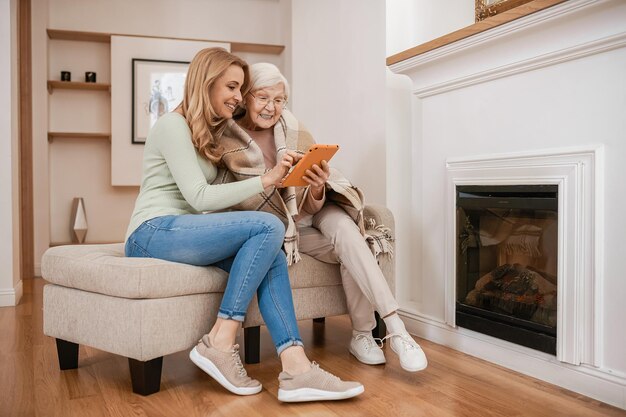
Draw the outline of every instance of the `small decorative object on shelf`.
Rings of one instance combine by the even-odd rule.
[[[475,0],[475,22],[479,22],[485,19],[507,11],[530,2],[533,0]]]
[[[61,81],[67,81],[67,82],[71,81],[71,72],[67,71],[61,71]]]
[[[83,243],[85,239],[88,227],[87,222],[84,202],[82,198],[73,198],[71,213],[70,225],[70,229],[71,239],[73,243]]]
[[[96,81],[96,73],[94,72],[85,72],[85,82],[91,83],[95,83]]]

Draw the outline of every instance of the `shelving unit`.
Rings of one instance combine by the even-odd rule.
[[[111,87],[109,67],[110,36],[105,36],[83,32],[48,30],[49,66],[47,84],[49,113],[47,139],[49,146],[50,173],[50,206],[51,214],[50,247],[77,244],[72,242],[69,233],[70,203],[73,197],[83,197],[87,205],[87,217],[89,221],[87,239],[83,244],[110,243],[123,238],[123,231],[119,230],[109,233],[105,224],[116,215],[107,213],[107,203],[123,200],[133,200],[128,191],[111,188],[107,173],[111,152],[110,99]],[[97,72],[99,83],[84,83],[81,76],[84,71]],[[60,81],[58,75],[62,69],[70,72],[78,79],[71,81]]]

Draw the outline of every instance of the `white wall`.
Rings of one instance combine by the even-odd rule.
[[[292,1],[292,76],[291,80],[293,95],[290,105],[294,113],[312,133],[318,143],[338,143],[341,149],[330,164],[339,169],[365,192],[366,202],[385,204],[385,44],[385,2],[381,0],[362,1],[357,0]]]
[[[48,0],[37,0],[37,7],[31,7],[31,35],[32,85],[33,169],[33,211],[34,233],[34,263],[35,275],[40,275],[40,260],[45,250],[49,247],[51,231],[50,212],[49,167],[48,155],[49,149],[47,140],[48,122],[48,94],[46,85],[48,77],[48,49],[46,29],[48,25]]]
[[[0,230],[4,231],[0,235],[0,307],[16,305],[21,298],[22,288],[20,264],[19,197],[18,146],[18,85],[17,50],[17,24],[16,1],[12,0],[0,0]]]
[[[399,123],[411,132],[413,159],[407,163],[405,159],[394,169],[410,173],[413,196],[402,209],[410,211],[411,248],[415,250],[410,258],[397,259],[400,267],[414,271],[411,276],[398,276],[399,287],[409,289],[409,294],[401,294],[400,304],[405,316],[412,319],[412,330],[427,338],[607,402],[626,408],[626,336],[623,331],[623,320],[626,315],[626,284],[622,271],[626,242],[623,237],[626,226],[624,189],[626,146],[626,1],[573,0],[511,23],[516,29],[499,28],[501,35],[452,47],[392,66],[393,70],[408,75],[412,80],[413,103],[408,106],[414,114],[411,126],[402,118]],[[598,175],[604,175],[604,196],[596,227],[605,231],[597,244],[604,248],[596,262],[599,285],[595,318],[601,324],[597,336],[598,366],[585,365],[573,367],[562,364],[553,357],[448,326],[444,322],[445,297],[444,282],[445,270],[445,212],[448,202],[444,189],[446,185],[446,160],[452,158],[535,151],[593,145],[604,145],[605,158]],[[390,193],[400,190],[389,181]]]
[[[275,44],[281,44],[281,32],[279,2],[275,0],[164,0],[113,0],[104,2],[97,0],[49,0],[50,6],[49,24],[51,28],[123,34],[148,35],[166,37],[182,37],[211,40]]]
[[[399,280],[398,277],[407,277],[412,275],[410,260],[419,248],[413,246],[414,242],[413,236],[414,232],[408,225],[412,224],[410,202],[415,198],[411,178],[411,168],[414,150],[416,147],[411,135],[411,126],[413,114],[411,90],[411,80],[407,76],[393,73],[387,68],[386,79],[386,156],[386,205],[393,212],[396,228],[395,236],[396,244],[394,255],[396,266],[396,284],[395,289],[397,296],[405,294],[412,294],[412,282],[407,280]]]
[[[420,189],[411,188],[410,181],[412,170],[411,159],[421,157],[421,143],[416,140],[411,140],[410,127],[412,120],[411,114],[415,114],[415,123],[422,123],[416,109],[411,109],[411,83],[405,75],[388,72],[386,82],[387,88],[386,119],[387,157],[387,205],[394,212],[396,224],[405,225],[397,230],[396,238],[397,248],[395,255],[397,276],[412,276],[411,261],[416,253],[421,252],[421,242],[410,237],[422,234],[418,225],[410,221],[411,212],[416,215],[414,202],[421,200]],[[474,0],[386,0],[386,55],[390,56],[440,37],[474,23]],[[421,281],[417,280],[403,281],[396,281],[396,294],[407,303],[420,303]]]
[[[386,0],[386,52],[387,56],[392,55],[468,26],[474,24],[474,0]]]

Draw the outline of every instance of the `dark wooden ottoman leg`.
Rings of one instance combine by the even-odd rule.
[[[160,382],[162,369],[163,357],[159,357],[148,361],[140,361],[130,358],[128,358],[131,377],[132,387],[134,393],[146,396],[158,392],[160,389]]]
[[[57,351],[60,369],[62,370],[77,369],[78,365],[79,346],[78,344],[60,339],[57,338],[56,341]]]
[[[378,338],[382,339],[386,334],[387,333],[386,326],[384,321],[377,312],[375,312],[376,326],[372,331],[372,335],[374,338]]]
[[[322,317],[318,318],[314,318],[313,321],[315,323],[319,323],[324,324],[325,322],[325,317]]]
[[[260,362],[260,326],[250,327],[244,328],[244,360],[246,364],[255,364]]]

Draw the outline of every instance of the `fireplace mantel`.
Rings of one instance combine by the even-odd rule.
[[[412,57],[389,66],[394,73],[409,75],[413,82],[413,94],[419,98],[423,98],[534,70],[626,46],[626,32],[610,30],[613,24],[602,15],[588,10],[595,8],[601,8],[611,0],[570,0],[565,2],[482,33],[455,42],[429,52]],[[589,13],[589,19],[598,19],[597,24],[607,27],[602,33],[581,31],[573,34],[571,28],[565,21],[578,19],[581,13]],[[621,16],[617,15],[612,18],[618,20]]]
[[[410,331],[420,336],[523,373],[626,409],[626,339],[623,335],[623,319],[626,315],[626,282],[623,278],[626,193],[622,182],[626,175],[626,136],[624,91],[626,68],[626,0],[570,0],[518,20],[392,65],[388,76],[391,84],[387,109],[387,186],[388,204],[402,228],[398,231],[396,256],[398,301]],[[546,183],[557,184],[567,192],[560,215],[563,246],[559,276],[568,278],[559,292],[559,340],[557,357],[455,326],[452,278],[454,263],[451,242],[453,185],[468,180],[490,184]]]

